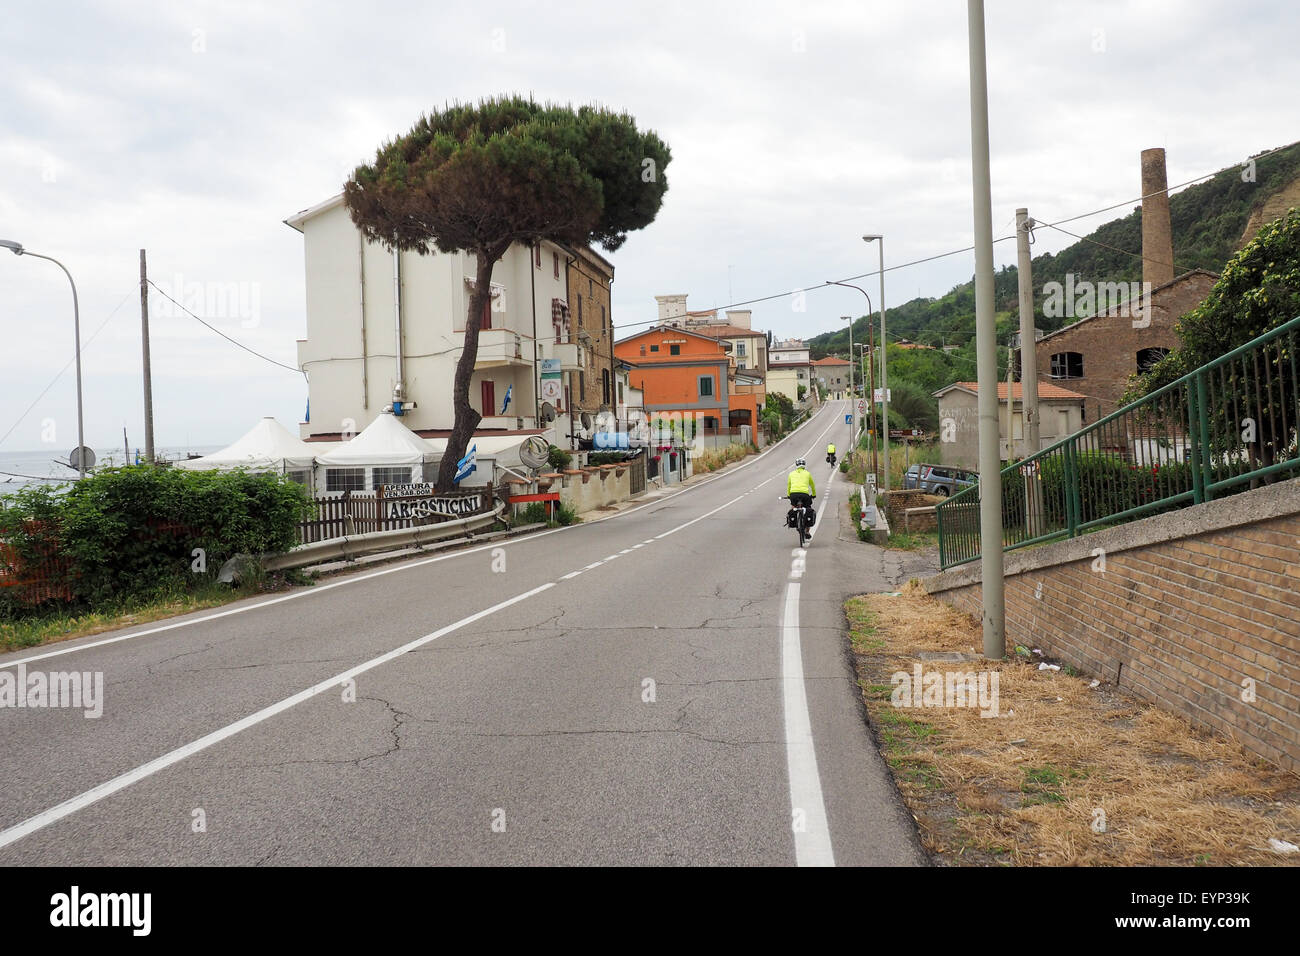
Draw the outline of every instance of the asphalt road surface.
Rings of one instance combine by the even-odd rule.
[[[843,600],[851,594],[894,589],[907,577],[897,558],[855,541],[844,504],[848,486],[824,461],[827,440],[847,447],[846,403],[831,403],[781,444],[715,477],[601,520],[328,579],[310,588],[0,658],[5,671],[103,673],[103,715],[95,719],[73,709],[0,708],[0,864],[144,864],[901,865],[924,863],[911,819],[899,802],[866,726],[844,639]],[[818,485],[820,518],[805,554],[784,522],[784,477],[799,454],[807,457]]]

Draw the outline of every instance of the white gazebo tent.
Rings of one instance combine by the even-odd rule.
[[[252,429],[234,443],[216,452],[199,458],[176,461],[173,466],[187,470],[231,470],[243,468],[253,472],[269,472],[287,475],[302,484],[311,485],[314,462],[320,448],[315,448],[296,437],[272,417],[265,417]]]
[[[350,441],[316,458],[318,466],[318,489],[323,492],[368,491],[385,484],[426,481],[426,467],[440,459],[440,452],[428,441],[415,434],[390,413],[380,415]]]

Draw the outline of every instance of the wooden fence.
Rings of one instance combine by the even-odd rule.
[[[421,516],[418,510],[413,515],[411,506],[420,502],[470,497],[481,495],[484,503],[472,513],[491,511],[495,491],[489,486],[435,495],[395,496],[385,494],[386,489],[382,486],[374,493],[345,492],[340,495],[313,498],[316,517],[300,522],[298,532],[299,542],[304,544],[372,532],[404,529],[419,525],[426,525],[466,515],[440,514]]]

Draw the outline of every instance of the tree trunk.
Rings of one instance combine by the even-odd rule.
[[[441,461],[436,484],[439,491],[446,492],[454,489],[457,464],[464,456],[482,416],[471,405],[469,399],[469,387],[476,363],[482,312],[486,304],[490,302],[492,270],[508,249],[508,245],[474,250],[477,262],[475,287],[469,298],[465,329],[464,346],[456,368],[453,385],[454,425]]]

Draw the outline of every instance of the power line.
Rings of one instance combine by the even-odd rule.
[[[835,282],[845,282],[877,276],[882,273],[902,269],[974,250],[974,245],[958,249],[845,278]],[[1158,191],[1129,200],[1049,223],[1040,222],[1036,224],[1055,228],[1060,225],[1132,205],[1152,196],[1159,195]],[[783,298],[797,294],[825,288],[835,283],[830,282],[720,306],[710,311],[716,311]],[[1209,179],[1226,171],[1227,167],[1165,188],[1165,193]],[[1290,148],[1296,144],[1291,144],[1270,150],[1253,157],[1248,157],[1248,161],[1261,160]],[[616,325],[614,329],[623,329],[660,324],[660,319]],[[1012,235],[995,239],[994,244],[1016,237]],[[1126,254],[1136,255],[1125,250],[1115,249]]]
[[[1055,225],[1044,223],[1038,223],[1034,225],[1053,229],[1079,241],[1090,243],[1112,251],[1133,257],[1145,262],[1150,262],[1160,265],[1167,266],[1177,272],[1177,267],[1172,263],[1167,263],[1145,255],[1139,252],[1134,252],[1114,246],[1083,236],[1078,235]]]
[[[151,280],[147,280],[149,285],[159,294],[206,327],[238,347],[263,360],[279,367],[298,373],[305,374],[301,368],[287,365],[258,352],[231,337],[204,320],[163,291]]]
[[[23,421],[75,361],[75,355],[54,377],[6,432],[0,438],[1,445]],[[83,354],[107,324],[116,314],[135,290],[133,289],[126,293],[119,303],[98,327],[92,335],[82,344],[80,349]],[[16,477],[33,477],[20,475]]]

